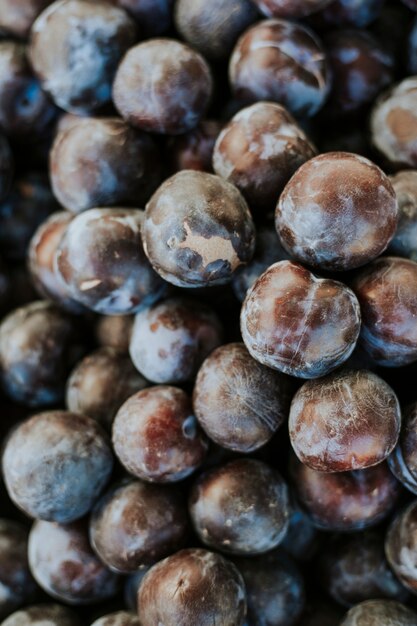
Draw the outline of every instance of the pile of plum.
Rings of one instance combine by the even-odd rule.
[[[417,0],[0,0],[0,626],[417,626]]]

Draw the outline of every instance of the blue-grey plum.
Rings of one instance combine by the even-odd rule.
[[[321,42],[314,32],[300,23],[282,19],[269,19],[257,23],[244,32],[237,42],[230,58],[229,67],[229,76],[233,94],[244,103],[252,103],[260,101],[269,101],[281,104],[297,117],[309,117],[315,115],[324,104],[329,88],[329,72],[325,53]]]
[[[0,327],[0,358],[1,372],[0,376],[3,388],[7,395],[18,402],[30,406],[37,407],[53,405],[63,400],[66,379],[74,364],[81,356],[84,350],[77,324],[75,320],[52,304],[45,301],[35,301],[11,312],[2,321]]]
[[[87,522],[84,520],[64,525],[53,522],[41,521],[37,520],[34,524],[29,535],[29,563],[33,576],[40,586],[53,598],[71,605],[93,604],[112,597],[117,593],[120,585],[120,580],[118,576],[110,571],[97,557],[89,544]]]
[[[137,36],[135,23],[125,11],[109,2],[98,0],[91,2],[87,0],[57,0],[44,10],[37,18],[32,27],[29,50],[30,62],[44,89],[61,109],[74,113],[89,114],[110,102],[112,84],[117,67],[124,54],[135,41]]]
[[[15,428],[7,440],[2,458],[4,479],[9,495],[16,505],[31,517],[68,523],[88,513],[108,481],[113,468],[113,459],[110,445],[104,432],[94,419],[65,411],[50,411],[35,415]]]
[[[193,380],[200,365],[212,350],[221,344],[222,336],[222,325],[217,315],[211,308],[194,300],[178,297],[174,297],[163,301],[143,310],[136,315],[130,341],[130,355],[134,364],[141,374],[152,382],[165,384],[170,383],[177,384]]]

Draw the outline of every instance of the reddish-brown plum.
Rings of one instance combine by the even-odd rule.
[[[342,472],[361,469],[377,465],[387,458],[393,450],[398,440],[401,426],[401,414],[399,402],[394,392],[388,384],[372,372],[364,370],[337,372],[320,379],[306,382],[296,393],[292,401],[289,418],[289,428],[291,443],[299,459],[313,470],[328,472]]]
[[[40,80],[43,88],[60,108],[75,113],[88,114],[108,103],[111,99],[111,87],[118,64],[126,51],[136,41],[136,28],[134,22],[125,11],[104,0],[57,0],[41,13],[32,26],[29,54],[32,66]]]
[[[130,356],[135,366],[143,376],[155,383],[171,383],[175,384],[194,380],[196,374],[200,365],[212,350],[221,344],[222,334],[222,325],[217,315],[213,310],[197,301],[179,297],[175,297],[163,301],[138,313],[135,318],[130,341]]]
[[[173,135],[181,134],[194,128],[205,113],[211,98],[213,83],[210,69],[203,57],[187,45],[173,39],[152,39],[139,44],[129,50],[119,66],[113,87],[114,104],[121,115],[130,125],[149,132]],[[151,66],[153,72],[148,72]]]
[[[243,339],[251,355],[261,363],[288,374],[307,379],[323,376],[339,366],[347,360],[355,347],[360,330],[360,309],[355,295],[347,286],[337,281],[318,278],[299,264],[291,261],[282,261],[273,265],[262,274],[247,293],[241,312],[241,330]]]
[[[54,213],[45,220],[41,224],[34,233],[30,241],[28,249],[28,265],[32,280],[36,289],[40,296],[49,300],[71,313],[81,313],[85,311],[84,307],[71,298],[65,284],[58,277],[53,267],[56,251],[66,229],[73,217],[68,211],[61,211]]]
[[[181,36],[186,40],[188,44],[200,52],[204,57],[215,60],[228,59],[233,47],[241,33],[259,18],[259,14],[251,0],[212,0],[208,3],[204,0],[177,0],[174,14],[176,27]]]
[[[0,585],[1,589],[0,606],[0,619],[4,617],[17,609],[21,606],[27,604],[37,596],[37,587],[30,573],[27,557],[27,551],[28,533],[25,527],[18,522],[0,518]]]
[[[384,537],[381,532],[373,531],[367,531],[363,533],[356,533],[351,536],[332,536],[321,549],[318,563],[320,580],[325,590],[336,602],[347,608],[369,599],[388,598],[400,601],[406,601],[408,597],[407,591],[395,576],[389,566],[384,553]]]
[[[417,77],[412,76],[391,88],[380,97],[376,102],[373,109],[370,122],[370,128],[372,141],[375,148],[386,162],[392,169],[417,168]]]
[[[200,476],[194,484],[190,493],[190,512],[195,530],[203,543],[217,550],[232,554],[253,555],[269,551],[281,543],[288,528],[290,512],[287,485],[277,471],[260,461],[252,459],[239,459],[210,470]]]
[[[399,217],[397,229],[395,234],[389,245],[388,250],[391,254],[409,258],[414,261],[417,261],[417,170],[404,170],[399,172],[391,177],[391,182],[397,197],[399,208]]]
[[[292,387],[287,377],[266,367],[253,359],[248,352],[243,343],[234,343],[220,346],[205,360],[198,373],[195,383],[193,398],[193,404],[196,417],[210,439],[223,447],[243,453],[248,453],[264,445],[273,435],[288,416]]]
[[[56,404],[63,398],[66,379],[73,366],[83,353],[79,332],[73,319],[48,302],[36,301],[14,310],[2,320],[0,327],[0,357],[2,385],[6,393],[15,400],[29,406],[43,406]]]
[[[13,430],[6,441],[2,460],[3,476],[9,494],[13,502],[29,516],[39,519],[66,523],[82,517],[90,510],[108,482],[113,468],[113,458],[110,444],[104,432],[94,420],[88,417],[64,411],[49,411],[32,416]]]
[[[117,117],[82,119],[66,131],[58,133],[50,153],[50,173],[53,190],[57,198],[64,207],[75,213],[100,206],[127,206],[140,207],[145,204],[160,182],[161,174],[160,158],[156,145],[151,137],[131,128]]]
[[[119,573],[128,574],[136,571],[146,565],[152,564],[183,547],[187,536],[188,526],[187,511],[180,494],[172,487],[144,483],[137,481],[125,482],[109,490],[94,507],[90,523],[90,539],[92,547],[103,562],[112,570]]]
[[[364,265],[382,253],[394,235],[397,224],[398,206],[394,190],[388,177],[374,163],[356,153],[332,152],[315,157],[300,167],[285,187],[276,209],[276,227],[283,245],[291,255],[301,262],[325,270],[348,270]]]
[[[51,597],[69,604],[77,605],[90,604],[102,601],[115,595],[119,587],[119,577],[105,567],[92,550],[89,543],[86,522],[83,521],[65,525],[43,521],[36,521],[31,530],[29,538],[29,562],[32,573],[37,582]]]
[[[236,97],[247,102],[256,102],[262,100],[277,102],[283,105],[296,116],[311,116],[317,113],[324,103],[328,92],[328,72],[325,54],[319,39],[310,29],[298,23],[282,20],[272,19],[263,21],[248,29],[239,39],[230,58],[229,73],[232,89]]]
[[[304,607],[304,582],[300,572],[294,562],[282,550],[276,550],[265,555],[249,558],[235,558],[233,561],[242,575],[246,589],[248,612],[248,623],[260,626],[290,626],[297,624]]]
[[[294,172],[305,162],[315,156],[316,151],[304,132],[297,124],[293,117],[281,105],[270,102],[259,102],[251,106],[240,110],[224,128],[217,139],[213,155],[213,165],[215,172],[233,184],[239,189],[255,212],[273,210],[284,187]]]
[[[150,482],[173,482],[184,479],[200,466],[204,459],[207,449],[207,443],[192,412],[191,400],[185,392],[178,388],[160,385],[142,390],[134,395],[125,402],[117,413],[113,426],[113,445],[115,453],[124,467],[133,475]]]
[[[224,124],[216,120],[202,120],[196,128],[182,135],[171,138],[167,146],[169,158],[170,170],[174,173],[183,170],[191,170],[204,171],[210,173],[212,172],[212,159],[215,142]]]
[[[141,230],[144,218],[144,212],[137,209],[111,208],[96,208],[84,212],[78,215],[70,222],[58,247],[54,261],[55,270],[73,299],[90,309],[103,314],[125,314],[137,312],[142,306],[151,304],[165,292],[165,285],[149,264],[144,252],[141,240]]]
[[[75,613],[63,606],[51,603],[45,604],[33,605],[27,608],[19,610],[8,617],[2,624],[2,626],[44,626],[46,622],[50,626],[79,626],[79,618]]]
[[[243,626],[246,612],[246,599],[244,582],[241,575],[233,564],[220,555],[201,549],[183,550],[153,566],[146,575],[139,589],[138,596],[138,609],[141,626],[154,626],[159,623],[165,626],[213,626]]]
[[[415,500],[395,518],[390,527],[386,537],[385,548],[387,558],[396,575],[405,587],[415,594],[417,594],[417,501]]]
[[[417,494],[417,403],[413,403],[407,407],[403,414],[402,427],[398,443],[388,460],[390,468],[394,474],[403,485],[413,493]]]
[[[128,356],[122,354],[111,348],[100,348],[82,359],[74,369],[67,380],[66,391],[66,405],[69,410],[87,415],[97,421],[106,429],[110,429],[114,418],[121,405],[134,393],[148,386],[148,382],[138,373]]]
[[[359,272],[352,283],[352,287],[360,303],[362,316],[362,324],[360,341],[364,348],[376,363],[390,367],[399,367],[415,361],[417,357],[417,263],[410,260],[396,257],[381,257]]]
[[[230,282],[234,271],[241,265],[249,261],[253,255],[255,239],[254,224],[247,205],[242,195],[234,186],[215,175],[194,171],[185,170],[176,174],[163,183],[152,197],[146,208],[146,216],[143,228],[143,242],[145,251],[153,267],[166,281],[181,287],[202,287]]]
[[[340,624],[340,626],[387,626],[392,624],[392,626],[415,626],[417,623],[417,614],[403,604],[390,600],[368,600],[357,605],[350,610]]]
[[[292,475],[294,488],[301,504],[310,516],[313,522],[319,529],[332,531],[345,532],[359,530],[376,525],[393,511],[401,493],[401,486],[389,470],[387,464],[383,463],[371,468],[341,473],[326,473],[313,470],[299,462],[294,460],[292,464]]]

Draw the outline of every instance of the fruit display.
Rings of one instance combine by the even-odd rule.
[[[417,626],[417,136],[417,0],[0,0],[0,626]]]

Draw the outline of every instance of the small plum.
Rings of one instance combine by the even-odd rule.
[[[193,404],[196,417],[210,439],[223,447],[242,453],[248,453],[264,445],[278,429],[287,417],[292,387],[288,378],[284,375],[266,367],[252,358],[243,343],[231,343],[217,348],[203,363],[197,375],[193,396]]]
[[[222,325],[217,315],[211,308],[194,300],[178,297],[173,297],[145,309],[137,314],[134,322],[130,342],[130,355],[134,365],[142,375],[152,382],[165,384],[170,383],[176,384],[193,380],[200,365],[213,349],[221,344],[222,334]]]
[[[134,393],[148,386],[148,382],[138,373],[127,355],[123,355],[111,348],[101,348],[86,356],[76,366],[68,378],[66,388],[66,401],[67,407],[70,411],[85,414],[99,422],[106,430],[110,429],[114,418],[121,405]]]
[[[142,390],[130,397],[120,408],[113,423],[113,445],[115,453],[124,467],[133,475],[150,482],[174,482],[184,479],[196,470],[202,463],[207,451],[207,442],[192,412],[191,400],[183,390],[175,387],[159,385]]]
[[[212,95],[213,81],[210,69],[203,57],[190,47],[175,39],[153,39],[140,43],[129,50],[118,67],[113,87],[113,98],[116,109],[128,124],[145,131],[171,135],[181,134],[194,129],[207,110]]]
[[[147,565],[152,564],[183,547],[187,537],[188,523],[186,507],[183,503],[180,493],[170,486],[153,485],[130,479],[112,487],[95,506],[90,521],[90,543],[101,560],[113,571],[118,573],[129,574]]]
[[[319,39],[310,29],[299,23],[277,19],[272,19],[259,22],[247,30],[239,39],[230,58],[229,71],[230,82],[234,95],[244,102],[270,101],[280,103],[297,117],[308,117],[316,114],[323,105],[327,96],[329,87],[328,70],[325,52]]]
[[[260,461],[252,459],[238,459],[210,470],[199,477],[191,488],[189,504],[191,516],[196,532],[203,543],[217,550],[232,554],[251,555],[260,554],[271,550],[282,542],[288,528],[290,512],[287,485],[277,471]]]
[[[2,460],[4,480],[9,494],[14,503],[28,515],[34,518],[67,523],[82,517],[90,510],[109,480],[113,466],[113,460],[110,444],[100,426],[91,418],[64,411],[49,411],[32,416],[13,430],[6,442]]]
[[[233,564],[220,555],[201,549],[188,549],[178,552],[153,566],[144,578],[138,592],[138,608],[139,618],[142,626],[154,626],[159,623],[165,626],[212,626],[243,626],[246,612],[246,599],[245,588],[242,576]]]

